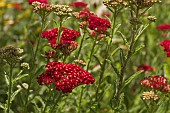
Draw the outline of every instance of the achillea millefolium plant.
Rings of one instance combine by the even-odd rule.
[[[17,0],[0,0],[0,31],[0,75],[1,79],[0,88],[0,113],[91,113],[170,113],[170,100],[169,96],[170,90],[170,59],[170,41],[169,37],[170,23],[170,17],[168,13],[170,9],[168,1],[154,0],[120,0],[80,1],[64,0],[60,1],[40,0]]]

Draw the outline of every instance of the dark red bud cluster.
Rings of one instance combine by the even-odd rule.
[[[144,72],[149,71],[155,71],[153,70],[155,69],[150,66],[146,64],[143,64],[139,65],[137,69],[138,71],[143,70]]]
[[[160,43],[160,44],[164,49],[164,50],[166,53],[167,57],[170,57],[170,40],[165,40]]]

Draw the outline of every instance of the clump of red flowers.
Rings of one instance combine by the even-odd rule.
[[[110,22],[106,19],[102,18],[101,18],[93,15],[91,16],[87,19],[88,23],[89,21],[88,28],[95,31],[99,33],[103,33],[106,32],[107,29],[112,27],[111,26]]]
[[[48,4],[48,0],[28,0],[28,3],[31,4],[34,2],[37,2],[35,1],[42,3]]]
[[[140,83],[141,85],[147,88],[151,88],[157,90],[159,90],[165,92],[170,92],[170,85],[168,83],[168,79],[162,76],[150,76],[148,77],[143,79]]]
[[[166,52],[167,57],[170,57],[170,40],[165,40],[161,42],[160,41],[160,45],[163,47],[165,52]]]
[[[170,30],[170,24],[162,24],[158,26],[157,25],[157,29],[162,30]]]
[[[69,54],[69,53],[77,48],[78,44],[75,40],[76,40],[76,38],[80,36],[80,33],[79,32],[75,30],[71,30],[67,28],[62,28],[62,34],[60,38],[60,42],[59,43],[57,42],[58,36],[58,28],[51,28],[53,29],[46,30],[42,32],[42,38],[46,38],[48,41],[52,48],[57,49],[64,53],[65,54]]]
[[[88,72],[84,70],[79,66],[78,65],[69,63],[70,64],[66,64],[62,62],[49,62],[46,66],[46,72],[42,73],[38,78],[38,82],[41,86],[43,84],[48,85],[54,82],[55,82],[56,89],[59,91],[62,91],[64,93],[68,93],[72,92],[73,89],[78,86],[82,84],[92,84],[96,81],[95,80],[92,75]]]
[[[76,8],[82,8],[87,7],[88,4],[85,2],[72,2],[71,1],[70,6],[72,6]]]
[[[153,70],[155,69],[150,66],[146,64],[142,64],[137,67],[137,71],[143,70],[144,72],[149,71],[155,71]]]

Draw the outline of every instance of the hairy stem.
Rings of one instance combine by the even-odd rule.
[[[115,10],[113,17],[112,18],[113,22],[112,23],[111,36],[108,38],[110,38],[110,42],[108,44],[107,42],[106,52],[103,64],[102,64],[100,76],[98,77],[100,77],[99,80],[98,87],[97,85],[96,95],[95,100],[96,98],[96,103],[97,101],[99,105],[99,102],[98,95],[100,87],[104,74],[106,66],[107,59],[109,55],[108,56],[110,48],[112,43],[112,39],[114,35],[115,26],[116,22],[117,13]]]
[[[42,18],[41,30],[38,38],[37,44],[33,58],[32,63],[31,61],[32,66],[31,67],[32,69],[30,70],[34,70],[28,74],[31,76],[29,76],[28,87],[26,96],[26,100],[25,104],[24,111],[27,112],[27,106],[28,102],[29,98],[28,100],[29,96],[29,91],[31,87],[31,83],[34,76],[31,75],[34,75],[35,71],[35,67],[36,65],[35,64],[38,51],[40,43],[41,35],[44,29],[45,25],[45,18],[46,17]]]
[[[84,41],[86,28],[84,29],[82,30],[84,30],[82,39],[80,45],[77,56],[76,58],[79,59],[80,54],[83,44]]]
[[[55,107],[56,109],[57,104],[60,100],[62,95],[62,92],[59,92],[58,96],[57,94],[57,99],[52,108],[50,113],[54,113]],[[55,95],[54,98],[55,100]]]
[[[92,46],[92,50],[91,51],[89,60],[87,66],[86,71],[90,70],[89,69],[89,68],[93,54],[94,54],[94,48],[95,48],[98,35],[95,37],[95,39]],[[78,109],[77,113],[80,113],[81,103],[84,90],[84,88],[82,87],[79,101]]]
[[[12,85],[13,73],[13,67],[11,63],[10,66],[10,70],[9,77],[9,81],[8,92],[8,96],[7,109],[7,113],[9,113],[11,104],[11,99],[12,87],[13,83]]]

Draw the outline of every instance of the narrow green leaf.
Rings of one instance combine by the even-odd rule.
[[[167,65],[169,64],[164,64],[164,74],[166,78],[170,79],[170,66]]]
[[[11,98],[11,102],[15,99],[16,95],[23,89],[21,88],[18,89],[14,92],[12,93]]]
[[[108,38],[108,45],[109,45],[112,39],[110,38]]]
[[[108,20],[111,24],[112,22],[108,16],[105,16]]]
[[[134,79],[144,71],[142,70],[143,71],[138,71],[131,76],[131,77],[126,80],[124,85],[123,85],[122,89],[126,86]]]
[[[45,28],[44,26],[43,31],[45,30],[50,23],[50,21],[49,21],[45,24]]]
[[[97,61],[100,66],[101,68],[102,66],[102,64],[99,59],[96,55],[93,55],[94,57]]]
[[[167,112],[169,104],[169,100],[167,98],[166,100],[162,102],[160,106],[158,108],[156,112],[157,113],[169,113]]]
[[[142,99],[142,96],[141,99],[148,110],[149,112],[150,110],[150,109],[146,101]]]
[[[0,108],[5,109],[5,105],[1,103],[0,104]]]
[[[120,76],[120,72],[118,70],[114,65],[110,59],[106,59],[106,61],[108,61],[111,65],[117,75]]]
[[[99,95],[99,99],[100,101],[103,96],[104,98],[104,96],[109,89],[111,88],[112,84],[107,84],[109,85],[106,85],[104,89],[105,89],[101,95]]]
[[[120,72],[118,70],[114,65],[112,62],[111,65],[117,75],[120,76]]]
[[[119,28],[120,28],[121,24],[120,24],[116,25],[116,27],[114,29],[114,35],[116,33]]]
[[[7,85],[8,86],[9,86],[9,82],[8,75],[5,74],[4,77],[5,77],[5,81]]]
[[[119,48],[120,52],[120,56],[121,66],[123,66],[125,61],[125,56],[123,50],[124,49]]]
[[[114,55],[119,49],[119,47],[117,48],[113,51],[112,52],[110,56],[110,57]]]
[[[19,76],[18,75],[15,79],[14,78],[12,82],[15,83],[19,80],[29,75],[30,74],[24,74]]]
[[[127,39],[125,35],[119,31],[117,31],[121,36],[121,37],[123,40],[125,44],[125,45],[129,46],[130,45],[126,39]]]
[[[23,71],[22,69],[16,76],[20,76]]]
[[[138,40],[138,39],[142,34],[149,25],[150,24],[148,24],[144,26],[144,28],[141,26],[143,29],[141,30],[140,30],[135,39],[135,41]]]
[[[43,65],[36,71],[35,76],[36,77],[41,73],[45,70],[44,69],[45,65]]]
[[[44,107],[45,107],[45,103],[41,97],[40,96],[36,96],[35,99],[39,101],[42,105]]]
[[[137,47],[136,48],[133,54],[135,54],[143,48],[146,46],[142,44]]]

